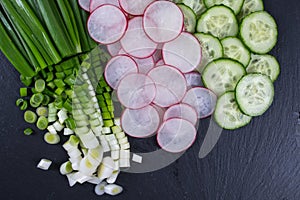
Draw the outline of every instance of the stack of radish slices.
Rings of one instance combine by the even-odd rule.
[[[175,153],[184,151],[191,146],[196,137],[196,128],[198,119],[208,117],[213,113],[217,98],[215,94],[206,88],[200,87],[201,81],[201,75],[194,71],[201,61],[201,46],[197,39],[191,34],[183,31],[184,18],[182,12],[176,4],[168,1],[142,0],[129,0],[107,1],[92,0],[88,7],[92,11],[87,25],[91,37],[96,41],[107,46],[109,52],[113,56],[106,66],[104,75],[107,82],[117,93],[118,99],[125,108],[121,117],[121,125],[125,132],[132,137],[145,138],[157,134],[157,142],[164,150]]]

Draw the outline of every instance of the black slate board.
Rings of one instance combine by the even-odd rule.
[[[28,126],[23,122],[22,112],[14,105],[19,93],[20,84],[17,73],[1,53],[0,56],[0,83],[1,87],[0,126],[0,198],[8,200],[27,199],[49,199],[53,200],[64,199],[118,199],[127,200],[142,199],[146,200],[150,199],[163,200],[171,199],[210,200],[300,200],[300,136],[296,134],[297,117],[294,113],[300,111],[299,91],[300,79],[300,25],[299,2],[295,0],[284,1],[276,0],[265,0],[265,7],[276,19],[279,30],[279,36],[278,43],[271,53],[277,57],[281,65],[281,74],[275,84],[276,97],[272,106],[263,116],[256,118],[246,127],[236,131],[224,131],[217,145],[205,159],[199,159],[198,154],[209,120],[202,121],[200,125],[200,134],[195,144],[177,161],[164,169],[154,172],[142,174],[132,174],[122,173],[117,182],[126,188],[122,195],[115,197],[105,196],[99,197],[94,195],[92,185],[86,184],[70,188],[65,177],[61,176],[57,170],[58,164],[63,162],[67,157],[61,146],[50,146],[43,142],[41,133],[27,137],[22,134],[23,129]],[[36,165],[40,159],[45,157],[51,159],[55,163],[49,171],[37,170]],[[136,147],[143,149],[145,142]]]

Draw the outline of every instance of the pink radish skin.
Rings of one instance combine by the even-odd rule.
[[[187,81],[187,85],[189,89],[193,87],[196,87],[203,86],[201,75],[199,72],[193,71],[194,72],[185,73],[184,75]]]
[[[111,44],[107,45],[107,49],[109,53],[111,56],[115,56],[119,54],[127,54],[124,52],[125,53],[120,53],[120,52],[122,48],[121,44],[118,40],[118,42]]]
[[[152,56],[156,50],[157,46],[157,44],[152,41],[145,33],[142,27],[142,23],[143,19],[142,17],[135,17],[131,19],[130,19],[128,23],[128,27],[126,32],[124,36],[121,40],[122,49],[126,52],[131,56],[137,58],[146,58]]]
[[[126,31],[128,23],[127,24],[127,19],[124,13],[117,7],[113,5],[106,4],[99,7],[91,13],[87,23],[89,34],[94,40],[101,44],[111,44],[116,42],[120,40],[124,35]]]
[[[197,132],[195,126],[190,122],[184,119],[177,118],[173,118],[164,122],[160,127],[157,134],[157,141],[160,147],[164,150],[173,153],[178,153],[187,150],[194,142],[196,138]]]
[[[161,48],[162,50],[162,46],[160,43],[157,47],[157,49],[153,55],[152,56],[155,62],[156,62],[162,59],[162,52]]]
[[[156,132],[159,127],[160,123],[160,119],[159,115],[157,111],[153,106],[150,105],[140,109],[131,110],[133,109],[125,109],[122,114],[121,119],[121,125],[124,131],[129,135],[133,137],[140,138],[145,138],[150,137],[156,134]]]
[[[100,6],[107,4],[115,5],[115,6],[119,7],[119,1],[117,0],[90,0],[89,11],[92,12],[97,8]]]
[[[126,55],[119,55],[112,58],[111,59],[107,64],[104,72],[104,76],[108,84],[114,89],[116,89],[121,79],[127,75],[128,74],[133,73],[137,73],[138,71],[137,65],[135,61],[133,59]]]
[[[182,104],[177,104],[172,106],[167,109],[164,115],[163,120],[165,121],[172,118],[177,118],[184,119],[190,122],[194,125],[196,125],[198,118],[198,116],[196,110],[191,106],[187,104],[181,103]]]
[[[163,60],[162,59],[158,61],[157,60],[156,67],[157,67],[165,64]]]
[[[118,98],[122,105],[128,108],[133,109],[139,109],[149,105],[153,100],[155,98],[156,92],[156,87],[153,81],[147,75],[138,73],[127,74],[120,82],[117,88],[117,94]]]
[[[149,5],[146,9],[144,13],[143,22],[143,26],[146,33],[154,42],[159,43],[163,43],[171,41],[178,37],[181,32],[182,32],[184,20],[183,15],[181,11],[177,5],[169,1],[155,1]]]
[[[168,107],[175,104],[179,103],[183,98],[185,94],[187,89],[186,82],[185,78],[180,71],[175,68],[171,66],[165,65],[153,68],[148,74],[150,78],[151,77],[155,84],[157,89],[156,96],[153,102],[159,106],[164,107]]]
[[[90,4],[90,0],[78,0],[78,3],[81,8],[88,12],[91,10],[89,10]]]
[[[185,96],[182,101],[182,102],[190,105],[197,111],[198,117],[199,119],[205,118],[211,115],[214,111],[216,105],[217,97],[212,91],[206,88],[202,87],[195,87],[189,90],[188,90]]]
[[[168,43],[165,43],[162,50],[163,59],[166,64],[174,66],[178,68],[181,72],[186,73],[193,71],[200,63],[202,58],[202,50],[199,41],[191,34],[186,32],[182,32],[179,37],[178,37],[174,40]]]
[[[144,15],[143,14],[147,6],[151,3],[155,1],[156,0],[119,0],[120,5],[123,10],[127,13],[134,16],[140,15]]]

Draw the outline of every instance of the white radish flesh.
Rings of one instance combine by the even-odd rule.
[[[183,151],[187,149],[194,143],[196,136],[197,131],[196,130],[193,124],[186,120],[177,118],[173,118],[166,121],[162,124],[158,131],[157,136],[157,141],[160,147],[166,151],[174,153],[178,153]]]
[[[188,88],[196,87],[199,86],[203,86],[202,80],[201,78],[201,74],[198,72],[188,72],[190,73],[185,73],[184,75],[186,79]]]
[[[142,108],[148,105],[154,100],[156,93],[156,88],[154,82],[146,75],[137,73],[133,73],[125,76],[120,82],[117,88],[117,93],[119,101],[127,108],[136,109]]]
[[[154,69],[154,65],[155,65],[153,57],[147,57],[149,58],[140,59],[136,58],[132,58],[136,61],[138,68],[139,73],[147,74],[153,67]]]
[[[158,105],[162,107],[168,107],[175,104],[179,103],[185,95],[187,87],[185,78],[180,71],[173,67],[167,65],[163,65],[152,69],[148,74],[156,84],[156,96],[153,102]]]
[[[149,5],[146,9],[144,13],[143,22],[143,26],[146,33],[154,42],[161,43],[168,42],[175,39],[182,32],[183,26],[183,15],[181,11],[177,5],[171,2],[167,1],[155,1]]]
[[[122,48],[121,44],[118,40],[118,42],[107,45],[107,49],[109,53],[111,56],[115,56],[118,55]]]
[[[215,108],[217,97],[212,91],[206,88],[200,87],[195,87],[191,89],[190,88],[182,101],[184,103],[191,105],[197,111],[198,117],[199,118],[205,118],[211,115],[213,112]]]
[[[196,125],[198,117],[196,110],[194,108],[187,104],[181,103],[182,104],[177,104],[172,106],[167,109],[164,115],[164,116],[163,120],[165,121],[172,118],[177,118],[184,119],[191,122],[192,124]]]
[[[104,5],[99,7],[93,12],[92,12],[88,20],[87,25],[89,33],[92,38],[99,43],[104,44],[111,44],[116,42],[120,40],[123,36],[127,28],[127,21],[126,17],[122,11],[117,7],[112,5]]]
[[[152,136],[157,130],[159,126],[160,122],[160,118],[158,113],[156,109],[152,106],[146,106],[145,108],[133,110],[131,109],[125,109],[122,115],[121,120],[121,124],[124,131],[129,135],[133,137],[142,138],[144,138]]]
[[[124,36],[120,41],[123,49],[126,52],[131,56],[138,58],[146,58],[151,56],[155,51],[157,47],[157,44],[152,41],[145,33],[142,26],[143,17],[133,17],[135,18],[130,19],[128,23],[128,27]]]
[[[78,3],[80,7],[86,11],[90,12],[89,11],[90,5],[90,0],[78,0]]]
[[[132,73],[136,73],[138,70],[136,62],[131,58],[129,56],[123,55],[119,55],[114,57],[107,63],[107,65],[105,69],[104,75],[107,82],[113,89],[116,89],[118,85],[120,80],[128,74]]]
[[[119,7],[119,1],[117,0],[90,0],[89,11],[92,12],[98,7],[103,5],[108,4],[114,5],[118,7]]]
[[[147,6],[155,0],[119,0],[120,4],[120,5],[125,12],[131,15],[143,15],[144,12]]]
[[[200,63],[202,58],[202,50],[199,41],[191,34],[186,32],[182,32],[179,37],[163,46],[162,53],[164,61],[166,64],[174,66],[180,70],[181,72],[185,73],[193,71]]]

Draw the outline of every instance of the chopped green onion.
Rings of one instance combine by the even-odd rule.
[[[63,100],[61,96],[60,96],[56,98],[54,102],[55,107],[58,109],[59,109],[63,108],[63,104],[64,104]]]
[[[28,102],[25,100],[21,98],[19,99],[17,99],[16,103],[16,107],[17,105],[20,109],[21,110],[26,110],[28,106]]]
[[[70,99],[67,99],[63,105],[63,106],[67,111],[72,112],[72,103]]]
[[[46,116],[44,117],[48,116],[48,108],[44,107],[38,107],[36,110],[37,115],[40,116]]]
[[[58,88],[62,88],[65,87],[65,84],[62,79],[56,79],[55,78],[54,83]]]
[[[60,172],[63,176],[64,175],[71,173],[73,171],[72,164],[70,161],[68,161],[64,163],[60,166]]]
[[[29,110],[27,110],[26,112],[25,110],[24,116],[24,120],[29,123],[35,123],[37,119],[37,115],[33,112]]]
[[[44,116],[40,116],[37,121],[37,125],[36,123],[37,128],[41,130],[45,130],[47,128],[48,124],[48,119]]]
[[[59,95],[63,95],[61,94],[63,93],[65,89],[63,88],[58,88],[55,90],[55,94]]]
[[[47,73],[47,77],[46,82],[48,82],[52,81],[54,77],[53,72],[51,72],[51,71]]]
[[[55,73],[55,75],[57,79],[61,79],[65,78],[65,76],[64,72],[59,72]]]
[[[113,120],[104,120],[103,123],[104,121],[104,126],[107,127],[112,127],[114,124]]]
[[[44,96],[42,93],[36,93],[35,95],[34,93],[30,99],[30,105],[35,108],[41,106],[39,105],[43,102]]]
[[[24,131],[24,134],[27,135],[31,135],[33,132],[34,131],[30,128],[26,128]]]
[[[32,78],[31,77],[27,77],[21,74],[20,77],[21,82],[26,86],[28,86],[26,87],[30,86],[32,82]]]
[[[44,95],[44,98],[42,102],[42,105],[47,106],[48,105],[50,101],[50,97],[48,95]]]
[[[52,89],[54,89],[56,87],[54,83],[55,82],[50,81],[52,82],[48,82],[47,85],[49,87]]]
[[[60,141],[60,136],[57,134],[52,134],[48,132],[44,135],[44,139],[46,143],[51,144],[58,144]]]
[[[20,96],[22,97],[26,97],[28,95],[27,88],[20,88]]]
[[[44,91],[45,87],[45,81],[43,79],[39,79],[35,81],[35,90],[40,93]]]
[[[72,130],[75,130],[76,126],[75,120],[73,118],[69,118],[65,120],[65,123],[67,127],[68,128]]]

